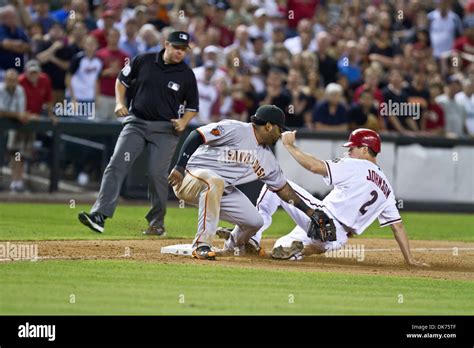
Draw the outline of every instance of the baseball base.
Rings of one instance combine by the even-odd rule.
[[[173,245],[162,247],[161,249],[161,253],[164,254],[171,254],[176,255],[191,256],[192,252],[192,244],[175,244],[177,245]]]

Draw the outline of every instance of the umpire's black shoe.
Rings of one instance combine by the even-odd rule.
[[[164,227],[162,226],[149,226],[146,231],[143,232],[144,235],[149,235],[162,236],[166,236],[166,232]]]
[[[78,214],[79,221],[83,224],[88,227],[92,230],[99,233],[103,233],[104,231],[105,218],[102,214],[98,213],[95,213],[89,214],[85,212],[82,212]]]

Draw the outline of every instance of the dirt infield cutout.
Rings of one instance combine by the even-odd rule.
[[[307,257],[300,261],[285,261],[272,259],[269,253],[275,240],[266,238],[263,242],[263,246],[267,252],[265,257],[249,256],[237,256],[221,257],[214,261],[204,261],[192,259],[188,256],[178,256],[160,253],[161,247],[181,243],[191,243],[186,239],[160,239],[153,237],[148,240],[115,240],[33,241],[10,242],[19,244],[30,243],[38,244],[38,256],[34,262],[46,262],[50,260],[100,260],[104,259],[121,260],[132,260],[146,262],[193,264],[197,265],[212,262],[224,266],[231,266],[260,269],[265,269],[314,272],[339,272],[357,274],[370,274],[394,276],[411,276],[441,279],[474,280],[474,243],[443,241],[411,241],[412,252],[416,258],[430,264],[429,268],[416,269],[407,267],[404,262],[402,255],[395,240],[387,239],[352,239],[348,245],[348,250],[359,248],[365,253],[363,258],[342,252],[331,255],[314,255]],[[222,240],[216,240],[216,246],[222,247]],[[1,263],[13,261],[7,258],[0,259]]]

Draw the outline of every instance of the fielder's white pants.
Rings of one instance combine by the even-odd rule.
[[[297,225],[290,233],[279,238],[274,244],[274,248],[279,246],[290,247],[293,241],[302,241],[305,247],[305,254],[316,253],[320,253],[341,248],[348,241],[347,233],[343,227],[337,220],[333,219],[336,229],[337,240],[332,242],[323,242],[314,240],[308,237],[307,233],[310,222],[310,218],[304,213],[293,205],[285,202],[275,193],[271,191],[264,184],[257,201],[257,208],[263,218],[264,224],[262,228],[253,237],[259,244],[264,231],[269,228],[272,222],[272,216],[280,206],[285,210]],[[289,180],[288,183],[306,204],[311,208],[323,210],[330,218],[334,218],[324,207],[323,202],[317,199],[304,189]]]

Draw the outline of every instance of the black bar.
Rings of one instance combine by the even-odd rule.
[[[405,344],[429,347],[443,345],[451,347],[468,345],[472,347],[474,340],[472,329],[473,317],[449,316],[444,317],[418,316],[360,316],[356,317],[334,316],[282,316],[266,317],[262,316],[210,317],[195,316],[179,317],[175,316],[167,317],[140,316],[128,317],[105,316],[55,317],[32,316],[26,317],[0,317],[1,330],[0,341],[1,348],[7,348],[11,345],[32,345],[45,344],[49,345],[68,344],[130,344],[134,346],[138,343],[149,343],[162,346],[168,344],[178,345],[183,344],[192,346],[197,344],[214,345],[238,344],[244,346],[250,343],[255,345],[280,344],[290,347],[299,347],[295,344],[306,342],[315,347],[321,344],[340,345],[376,345],[380,346]],[[48,341],[48,337],[38,338],[19,337],[20,330],[31,329],[31,325],[55,325],[55,334],[54,341]],[[456,336],[438,338],[427,337],[434,334],[451,335]],[[420,338],[407,338],[412,334],[421,334]]]

